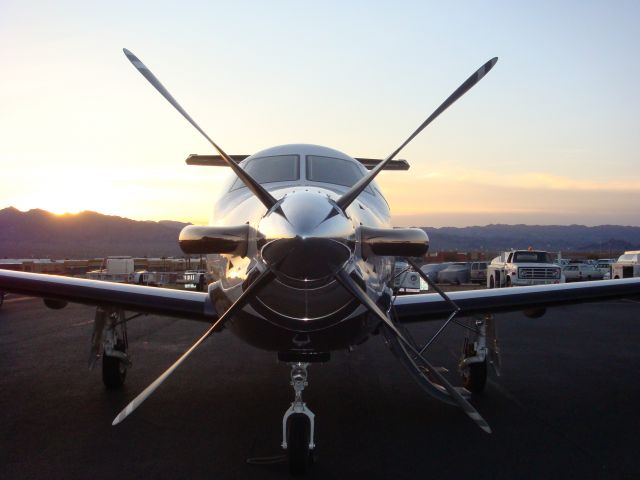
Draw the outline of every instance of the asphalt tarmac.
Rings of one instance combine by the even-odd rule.
[[[334,353],[330,363],[312,366],[304,399],[316,414],[319,458],[306,478],[433,479],[640,478],[640,302],[622,301],[553,309],[540,319],[529,319],[520,314],[506,314],[496,317],[503,355],[503,376],[491,378],[484,395],[471,400],[495,431],[490,436],[482,432],[460,410],[427,398],[376,336],[353,352]],[[74,304],[58,311],[47,309],[40,300],[9,296],[0,310],[0,479],[66,479],[289,478],[287,464],[259,466],[246,464],[247,457],[280,454],[281,417],[292,399],[288,367],[277,362],[273,353],[257,351],[226,332],[214,335],[147,402],[120,426],[112,427],[111,422],[120,409],[176,360],[207,329],[205,324],[150,315],[132,321],[129,328],[130,350],[134,364],[123,389],[114,393],[103,388],[100,370],[86,370],[94,309]],[[449,367],[451,380],[456,380],[455,367],[464,332],[454,325],[429,353],[433,363]],[[430,323],[413,330],[426,336],[438,326]]]

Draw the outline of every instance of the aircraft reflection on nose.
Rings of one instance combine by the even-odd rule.
[[[341,212],[325,194],[302,190],[290,193],[281,201],[280,208],[283,215],[273,212],[269,214],[260,222],[259,229],[262,238],[260,242],[262,257],[274,270],[294,279],[307,281],[320,279],[331,276],[347,262],[352,254],[355,241],[355,229],[351,221]]]

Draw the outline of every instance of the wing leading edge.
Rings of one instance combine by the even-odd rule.
[[[159,314],[209,322],[215,320],[218,316],[207,293],[108,282],[43,274],[0,270],[0,290],[13,293],[83,304],[115,307],[130,311]]]
[[[506,312],[573,304],[640,296],[640,278],[629,278],[629,279],[594,281],[579,283],[548,285],[451,292],[447,294],[460,308],[458,315],[468,316],[477,314]],[[451,307],[438,293],[401,296],[394,303],[399,322],[406,323],[440,319],[451,314]]]

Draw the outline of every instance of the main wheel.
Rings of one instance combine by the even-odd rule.
[[[102,376],[104,385],[109,389],[116,389],[121,387],[124,383],[127,371],[127,365],[120,358],[104,355],[103,354],[102,365]],[[114,349],[126,353],[126,349],[123,341],[118,341]]]
[[[487,360],[486,359],[482,362],[469,364],[463,371],[462,378],[464,387],[471,392],[477,394],[482,393],[485,389],[487,377]],[[475,355],[475,352],[473,348],[473,343],[466,340],[463,352],[465,359]]]
[[[494,287],[495,289],[495,281],[493,276],[491,276],[489,282],[489,288],[493,289]]]
[[[289,466],[291,475],[296,476],[303,475],[306,471],[310,462],[310,453],[309,449],[310,437],[310,423],[307,416],[301,413],[297,413],[290,416],[288,420],[287,443],[287,450],[289,462]]]
[[[486,386],[487,372],[487,362],[486,359],[480,363],[473,363],[468,366],[468,372],[463,376],[464,382],[463,384],[465,388],[473,393],[479,394],[483,392]]]

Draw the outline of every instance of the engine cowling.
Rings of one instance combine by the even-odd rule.
[[[250,228],[248,224],[231,226],[199,226],[191,225],[182,229],[179,236],[179,245],[183,252],[187,254],[234,254],[243,257],[246,255]]]
[[[397,229],[389,228],[382,228],[360,227],[360,238],[362,246],[362,255],[364,259],[371,255],[407,257],[419,257],[424,255],[428,252],[429,246],[429,240],[428,236],[424,230],[416,228],[401,228]]]

